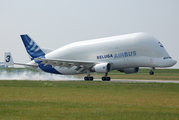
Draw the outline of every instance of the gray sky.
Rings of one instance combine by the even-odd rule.
[[[10,51],[12,54],[15,62],[24,63],[28,62],[29,60],[28,54],[26,52],[23,44],[20,38],[20,34],[26,33],[31,36],[32,39],[42,47],[56,49],[62,46],[72,42],[119,35],[137,32],[146,32],[152,35],[158,39],[165,47],[171,57],[179,62],[179,56],[178,52],[179,50],[179,5],[179,0],[62,0],[0,0],[0,61],[4,61],[4,51]],[[179,68],[179,63],[177,63],[173,68]]]

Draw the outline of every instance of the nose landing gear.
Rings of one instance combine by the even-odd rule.
[[[148,73],[151,75],[154,75],[153,69],[154,71],[155,67],[149,69],[152,70]]]
[[[152,71],[149,72],[150,75],[154,75],[154,72]]]

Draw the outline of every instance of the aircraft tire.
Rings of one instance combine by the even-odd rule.
[[[154,72],[152,71],[149,72],[150,75],[154,75]]]
[[[112,79],[109,77],[102,77],[102,81],[110,81]]]
[[[103,80],[101,81],[106,81],[106,78],[104,77],[100,78]]]
[[[85,76],[84,79],[86,81],[93,81],[93,77],[91,77]]]
[[[92,81],[93,81],[93,77],[89,77],[89,80]]]

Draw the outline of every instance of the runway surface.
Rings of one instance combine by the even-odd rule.
[[[117,82],[132,83],[179,83],[179,80],[141,80],[127,79],[113,79],[110,81],[103,81],[100,79],[95,79],[92,81],[96,81],[109,82]],[[69,79],[67,78],[63,78],[57,79],[59,78],[53,79],[23,79],[25,78],[17,79],[18,78],[14,79],[10,79],[6,78],[7,79],[0,79],[1,80],[25,80],[36,81],[40,81],[38,80],[43,81],[84,81],[83,79],[73,78]]]
[[[179,81],[171,80],[135,80],[121,79],[122,80],[117,79],[114,79],[110,81],[113,82],[123,82],[136,83],[179,83]],[[96,79],[93,81],[102,81],[100,79]]]
[[[135,83],[179,83],[179,79],[178,81],[176,80],[141,80],[127,79],[113,79],[110,81],[103,81],[104,82],[120,82]],[[82,79],[74,79],[66,80],[68,79],[64,80],[50,80],[53,81],[85,81]],[[101,79],[95,79],[92,81],[102,81]]]

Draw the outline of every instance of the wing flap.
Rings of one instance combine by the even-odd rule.
[[[44,64],[44,66],[48,65],[52,65],[53,68],[57,66],[61,68],[61,67],[65,67],[69,69],[75,66],[78,68],[74,69],[78,72],[83,72],[88,69],[92,67],[92,65],[93,67],[95,63],[91,61],[81,61],[75,60],[59,59],[50,59],[40,58],[36,58],[33,60],[43,61],[39,64]]]

